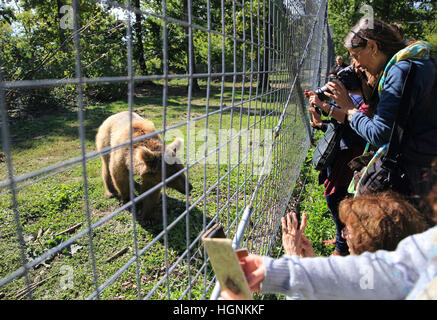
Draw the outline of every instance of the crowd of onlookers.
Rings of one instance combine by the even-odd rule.
[[[317,257],[308,238],[304,234],[308,216],[304,212],[299,221],[294,211],[282,218],[282,239],[285,255],[278,259],[252,254],[239,260],[251,292],[278,293],[310,299],[437,299],[437,196],[437,63],[430,55],[430,45],[426,42],[404,38],[400,27],[375,19],[372,26],[367,19],[361,19],[346,36],[344,44],[349,53],[354,71],[362,82],[360,90],[351,89],[336,76],[347,67],[342,57],[337,57],[335,66],[330,70],[330,79],[324,91],[325,99],[316,91],[305,91],[310,104],[311,126],[324,132],[331,123],[343,125],[334,158],[319,174],[319,182],[325,186],[324,197],[336,226],[336,238],[324,241],[325,245],[336,245],[330,257]],[[238,295],[229,290],[222,290],[221,299],[238,299]],[[355,161],[365,162],[359,170],[351,164]]]

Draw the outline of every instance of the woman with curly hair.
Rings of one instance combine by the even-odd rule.
[[[405,200],[399,194],[392,192],[385,192],[378,194],[367,194],[359,197],[346,199],[341,202],[339,208],[340,218],[346,227],[342,231],[343,236],[346,240],[351,254],[360,254],[366,251],[370,252],[374,252],[381,249],[391,251],[395,249],[400,241],[410,235],[423,232],[429,227],[423,215],[416,210],[415,207]]]
[[[346,239],[350,254],[354,254],[358,255],[364,252],[374,252],[378,250],[386,250],[391,251],[395,249],[401,240],[413,234],[420,233],[428,229],[429,227],[424,216],[398,194],[391,191],[377,194],[367,194],[359,197],[343,199],[339,206],[339,216],[342,222],[345,226],[342,231],[342,237]],[[286,218],[282,217],[282,240],[285,254],[290,255],[298,254],[301,257],[313,257],[315,256],[311,243],[303,234],[306,224],[306,215],[303,213],[301,226],[297,228],[297,220],[294,213],[289,213]]]
[[[239,259],[251,292],[259,291],[263,293],[280,293],[289,296],[300,295],[309,299],[437,299],[437,226],[424,230],[428,227],[416,210],[397,195],[386,193],[379,195],[344,200],[340,205],[340,212],[349,233],[345,235],[353,254],[345,256],[316,257],[308,239],[292,242],[289,249],[300,254],[286,255],[279,259],[253,254]],[[302,227],[298,229],[295,213],[288,217],[296,240],[304,227],[306,218],[302,217]],[[437,223],[437,183],[427,198],[434,211],[435,219]],[[239,296],[227,290],[222,292],[221,299],[240,299]],[[387,248],[385,250],[375,250],[379,247]],[[363,213],[363,204],[367,209]],[[363,252],[365,246],[367,251]]]

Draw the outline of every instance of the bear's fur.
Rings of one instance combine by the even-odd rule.
[[[96,137],[97,150],[101,152],[102,164],[102,176],[106,197],[119,197],[124,204],[130,200],[129,174],[130,162],[130,155],[129,144],[117,148],[118,145],[128,142],[130,138],[129,111],[124,111],[108,117],[99,128]],[[141,194],[152,188],[162,181],[162,170],[163,148],[162,141],[158,134],[133,144],[133,173],[141,176],[142,182],[140,189]],[[175,153],[183,146],[183,139],[177,137],[170,145],[166,146],[164,157],[166,168],[166,178],[170,177],[184,168]],[[161,221],[161,214],[154,210],[160,196],[161,188],[159,188],[144,198],[142,202],[141,215],[144,220]],[[144,119],[136,113],[132,113],[132,133],[133,139],[157,131],[152,121]],[[186,194],[186,176],[182,173],[165,185],[182,193]],[[116,148],[110,152],[101,150],[109,147]],[[193,188],[188,182],[188,192]]]

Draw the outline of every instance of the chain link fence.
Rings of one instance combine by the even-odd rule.
[[[327,22],[327,0],[204,1],[195,0],[151,2],[133,1],[93,1],[98,10],[94,20],[84,21],[82,17],[90,1],[73,0],[71,7],[63,8],[70,14],[64,37],[71,50],[55,50],[53,58],[62,52],[74,66],[72,73],[62,78],[35,78],[18,80],[3,73],[0,85],[0,102],[2,129],[0,216],[1,231],[0,298],[9,299],[215,299],[218,292],[214,274],[200,239],[204,232],[217,223],[221,223],[236,248],[243,247],[254,253],[274,255],[281,217],[286,213],[303,163],[311,143],[312,133],[303,94],[303,88],[314,88],[323,83],[333,58],[332,42]],[[145,189],[137,188],[143,182],[134,170],[129,170],[129,199],[104,198],[100,156],[110,155],[123,148],[127,150],[126,157],[134,160],[137,144],[161,136],[163,151],[179,136],[185,143],[177,152],[180,168],[172,172],[164,156],[147,172],[154,178]],[[123,45],[124,74],[113,74],[109,65],[99,74],[89,74],[89,67],[122,50],[108,45],[107,50],[93,57],[87,29],[99,19],[99,12],[110,12],[115,24],[102,31],[101,42],[115,32],[125,32],[118,43]],[[129,140],[97,151],[94,141],[97,130],[106,118],[121,111],[133,112],[154,122],[156,130],[137,137],[133,135],[133,115],[125,119],[130,128]],[[49,95],[66,108],[17,120],[14,114],[24,101],[42,101]],[[148,54],[137,51],[142,22],[157,32],[156,41],[140,46],[153,52],[146,66],[159,62],[158,73],[145,72],[140,57]],[[121,97],[108,101],[95,99],[95,92],[111,92],[121,90]],[[163,190],[155,207],[144,202]],[[158,218],[150,221],[142,218],[144,212]],[[186,64],[178,65],[174,62],[178,54]],[[135,163],[127,160],[129,169],[134,169]],[[184,12],[175,16],[175,6]],[[173,190],[177,180],[183,185]]]

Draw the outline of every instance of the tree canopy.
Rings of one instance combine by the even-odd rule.
[[[133,64],[135,75],[150,75],[163,74],[163,33],[165,20],[167,37],[166,48],[168,73],[179,74],[200,72],[207,72],[210,64],[212,72],[222,72],[222,64],[226,67],[226,72],[233,72],[235,64],[238,72],[243,71],[243,60],[246,64],[246,71],[250,66],[250,62],[263,56],[264,47],[255,45],[256,54],[252,53],[242,39],[264,44],[264,32],[258,32],[271,9],[259,0],[239,2],[225,1],[222,9],[222,0],[193,0],[189,9],[188,1],[168,0],[165,7],[167,20],[162,19],[163,11],[161,0],[136,0],[131,2],[132,7],[131,22],[133,53]],[[66,79],[75,77],[75,51],[71,0],[5,0],[0,3],[0,69],[4,80]],[[89,78],[127,76],[127,12],[123,6],[115,9],[110,1],[80,0],[79,5],[79,27],[82,75]],[[10,108],[24,107],[29,109],[52,105],[54,101],[74,99],[74,85],[56,88],[19,92],[11,90],[7,92],[7,100]],[[107,85],[97,84],[84,86],[84,93],[87,99],[104,100],[116,99],[126,94],[127,87],[125,83]],[[250,39],[249,31],[252,27],[256,38]],[[281,2],[276,1],[275,11]],[[189,51],[193,56],[188,58]],[[189,24],[197,27],[189,28]]]
[[[246,0],[239,2],[215,0],[167,0],[165,10],[166,19],[161,18],[164,14],[161,0],[132,0],[131,4],[135,9],[131,16],[133,66],[135,75],[157,75],[164,73],[164,22],[166,35],[167,73],[175,74],[204,73],[209,71],[213,73],[267,70],[269,62],[269,53],[275,53],[274,42],[268,43],[273,31],[271,19],[277,16],[283,18],[285,12],[291,13],[290,1],[274,0],[270,1]],[[0,69],[3,80],[71,79],[75,77],[75,52],[71,0],[2,0],[0,4]],[[80,57],[83,76],[89,78],[127,76],[128,66],[126,9],[110,6],[114,2],[107,0],[79,0],[79,12]],[[344,36],[363,14],[362,4],[370,5],[375,16],[389,22],[397,22],[403,25],[407,37],[424,38],[436,45],[437,40],[435,23],[436,17],[435,2],[431,1],[337,0],[329,2],[329,22],[332,27],[337,54],[348,55],[343,43]],[[36,110],[69,103],[74,105],[75,85],[58,87],[23,90],[8,90],[6,98],[10,109]],[[87,100],[105,101],[125,97],[128,87],[125,82],[110,84],[86,84],[83,91]],[[292,25],[293,33],[283,30],[290,38],[305,37],[308,33],[303,20],[311,20],[313,15],[301,15],[307,8],[317,6],[315,0],[295,0],[292,4],[294,9],[299,8],[299,13],[292,13],[300,22]],[[294,46],[290,58],[296,57],[303,48]],[[193,91],[198,87],[193,77]],[[297,39],[286,39],[298,43]]]

